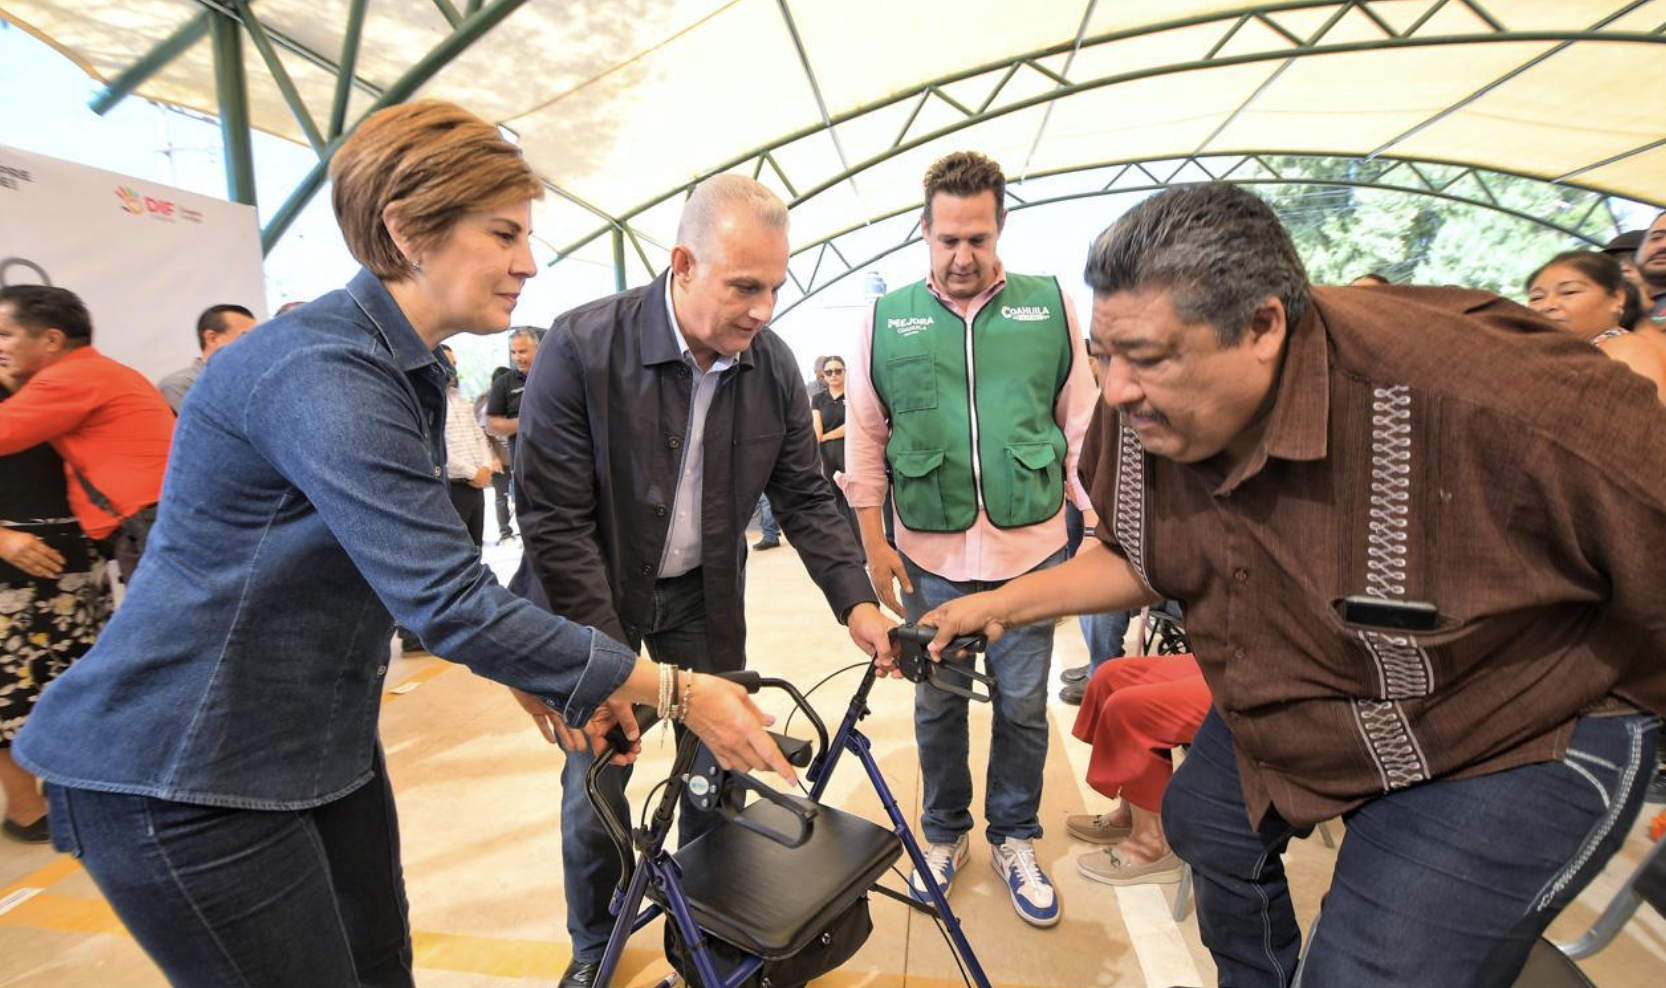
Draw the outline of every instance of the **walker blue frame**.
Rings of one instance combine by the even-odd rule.
[[[681,869],[664,844],[685,785],[682,779],[693,760],[698,741],[689,733],[680,744],[666,788],[649,827],[628,829],[596,795],[595,784],[608,759],[600,755],[587,780],[591,801],[618,844],[620,834],[628,834],[636,857],[627,886],[615,892],[609,909],[617,918],[596,977],[597,988],[609,987],[631,936],[668,911],[690,950],[697,973],[704,985],[736,988],[758,971],[765,959],[753,955],[724,978],[717,972],[704,930],[698,925],[684,888]],[[917,873],[928,877],[931,904],[925,904],[875,884],[870,888],[939,919],[968,978],[978,988],[992,987],[943,892],[933,878],[919,844],[874,759],[869,739],[858,729],[859,722],[869,716],[868,697],[877,678],[876,667],[869,665],[830,744],[824,724],[799,691],[786,681],[744,673],[727,675],[754,693],[763,688],[777,688],[791,695],[816,729],[821,744],[808,770],[810,802],[820,802],[842,753],[848,751],[861,762],[885,810],[893,831]],[[666,906],[644,901],[651,885],[661,891]],[[655,988],[673,988],[682,978],[674,973],[659,981]]]

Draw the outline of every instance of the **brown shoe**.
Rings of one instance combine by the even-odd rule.
[[[1111,823],[1110,814],[1084,814],[1067,817],[1067,831],[1074,838],[1096,844],[1114,844],[1128,837],[1132,829],[1131,825],[1118,825]]]
[[[1147,884],[1178,883],[1185,866],[1172,852],[1151,863],[1135,863],[1125,856],[1119,847],[1105,847],[1078,858],[1078,870],[1085,877],[1096,882],[1115,886]]]

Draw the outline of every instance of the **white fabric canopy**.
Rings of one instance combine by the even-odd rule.
[[[925,165],[949,149],[974,148],[996,157],[1014,178],[1122,162],[1268,152],[1396,157],[1458,164],[1570,183],[1647,202],[1666,203],[1666,0],[1389,0],[1244,4],[1191,0],[1010,3],[1005,0],[534,0],[519,7],[417,93],[453,100],[513,130],[539,174],[572,198],[552,194],[540,205],[537,226],[550,243],[609,260],[612,227],[629,230],[633,264],[658,264],[672,239],[682,188],[724,167],[758,175],[794,204],[793,241],[800,246],[917,204]],[[206,9],[233,7],[228,0],[0,0],[0,14],[51,42],[101,79],[112,78]],[[335,75],[290,48],[308,48],[327,63],[340,59],[349,0],[257,0],[248,7],[271,32],[301,96],[320,126],[329,114]],[[355,73],[368,87],[385,88],[452,32],[441,6],[467,14],[466,0],[371,0]],[[204,38],[142,86],[141,95],[212,113],[217,111],[212,53]],[[254,45],[243,46],[253,125],[302,142],[303,134]],[[349,122],[375,97],[355,92]]]

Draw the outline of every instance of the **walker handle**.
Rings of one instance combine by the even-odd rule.
[[[931,658],[926,646],[936,637],[937,629],[928,625],[905,625],[894,627],[890,633],[896,647],[896,667],[905,679],[917,683],[923,683],[943,692],[981,702],[990,702],[998,685],[994,678],[971,669],[945,665]],[[981,634],[965,634],[952,639],[944,648],[943,653],[952,657],[982,651],[988,646],[987,638]],[[947,681],[943,678],[950,674],[963,678],[965,685]],[[981,694],[974,687],[979,682],[989,689]]]
[[[637,703],[633,708],[633,713],[639,728],[639,738],[646,735],[649,729],[657,723],[659,718],[655,706]],[[621,726],[615,725],[605,737],[615,753],[624,754],[629,752],[631,743],[624,734]]]

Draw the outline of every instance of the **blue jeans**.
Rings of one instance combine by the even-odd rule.
[[[1579,719],[1566,758],[1464,779],[1441,779],[1382,795],[1344,816],[1348,831],[1301,970],[1303,988],[1375,988],[1427,986],[1502,988],[1513,984],[1533,942],[1617,850],[1639,810],[1655,755],[1659,722],[1649,715]],[[1271,810],[1258,831],[1250,828],[1228,730],[1216,713],[1209,714],[1165,794],[1162,819],[1170,845],[1193,867],[1200,932],[1216,961],[1221,985],[1236,988],[1286,988],[1296,975],[1300,942],[1281,856],[1296,829]]]
[[[220,808],[58,786],[47,787],[55,847],[80,859],[124,924],[173,985],[188,988],[323,986],[348,985],[402,988],[413,985],[411,947],[394,804],[379,750],[373,779],[348,795],[308,811],[263,811]]]
[[[1054,630],[1052,621],[1007,631],[985,654],[985,668],[996,680],[992,739],[985,788],[986,835],[992,844],[1004,843],[1005,838],[1038,839],[1042,832],[1038,816],[1048,741],[1047,686]],[[968,700],[919,683],[916,687],[915,728],[924,785],[923,832],[929,842],[947,844],[974,828],[971,813],[972,785],[969,761]],[[922,569],[905,556],[904,563],[914,592],[903,595],[909,621],[915,621],[932,608],[965,595],[997,588],[1008,581],[950,581]],[[1063,547],[1034,569],[1054,567],[1066,559]],[[974,659],[947,660],[947,664],[971,667]]]
[[[562,855],[568,926],[575,961],[599,962],[614,926],[608,905],[621,874],[615,847],[586,797],[585,779],[593,760],[589,753],[568,753],[562,775]],[[660,581],[655,585],[653,627],[644,635],[648,651],[653,660],[711,673],[702,574],[698,568],[683,576]],[[723,822],[719,813],[697,811],[685,797],[678,814],[678,838],[685,844]],[[633,821],[623,790],[631,771],[625,767],[604,773],[601,780],[618,819]],[[715,760],[702,747],[693,768],[697,773],[715,766]]]
[[[761,536],[764,541],[779,542],[781,538],[781,530],[774,516],[766,495],[760,495],[757,510],[760,520]]]
[[[1082,633],[1088,649],[1090,661],[1090,677],[1106,661],[1124,656],[1123,644],[1135,612],[1120,611],[1099,613],[1079,616]]]

